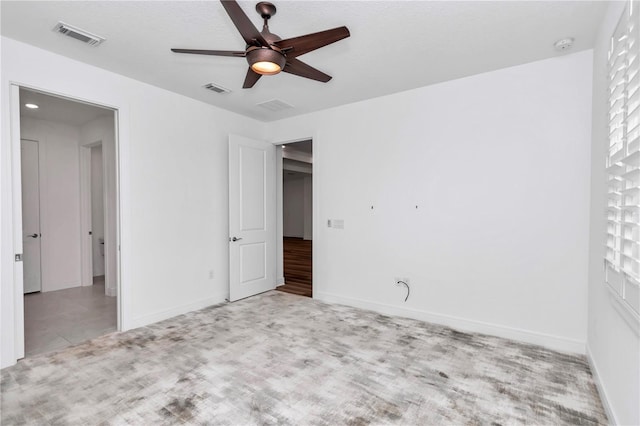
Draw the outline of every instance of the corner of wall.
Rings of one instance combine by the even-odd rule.
[[[604,385],[601,380],[599,371],[596,363],[591,352],[588,342],[587,341],[586,348],[586,356],[592,373],[593,379],[595,384],[602,403],[604,409],[610,424],[616,425],[620,424],[611,406],[609,397]]]

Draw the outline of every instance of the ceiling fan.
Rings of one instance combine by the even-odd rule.
[[[328,82],[332,77],[300,61],[297,57],[350,36],[349,30],[344,26],[328,30],[283,40],[277,35],[269,32],[268,21],[276,12],[276,7],[271,3],[262,1],[256,4],[256,10],[264,20],[263,29],[260,33],[235,0],[220,0],[223,6],[245,41],[246,47],[244,51],[204,50],[190,49],[171,49],[173,52],[195,54],[221,56],[245,57],[250,65],[242,88],[252,88],[262,75],[274,75],[282,71],[292,74],[322,82]]]

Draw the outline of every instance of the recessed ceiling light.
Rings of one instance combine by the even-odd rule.
[[[30,109],[37,109],[40,107],[36,104],[30,103],[26,103],[25,106],[26,107]]]
[[[574,40],[573,38],[564,38],[554,43],[554,47],[559,51],[563,51],[568,50],[573,46]]]

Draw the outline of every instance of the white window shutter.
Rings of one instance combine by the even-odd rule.
[[[608,194],[606,215],[607,219],[607,227],[605,263],[606,269],[605,279],[617,298],[638,317],[640,313],[640,144],[640,80],[639,69],[640,36],[639,1],[629,2],[612,38],[609,54],[609,146],[607,160],[607,179]]]

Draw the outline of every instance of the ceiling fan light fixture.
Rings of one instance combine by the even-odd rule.
[[[278,64],[271,62],[265,61],[261,61],[255,63],[251,66],[254,71],[259,74],[266,75],[274,75],[281,72],[281,68]]]
[[[280,73],[286,64],[286,59],[283,54],[275,50],[268,48],[257,48],[247,52],[247,60],[252,70],[257,73],[263,75],[274,75]]]

